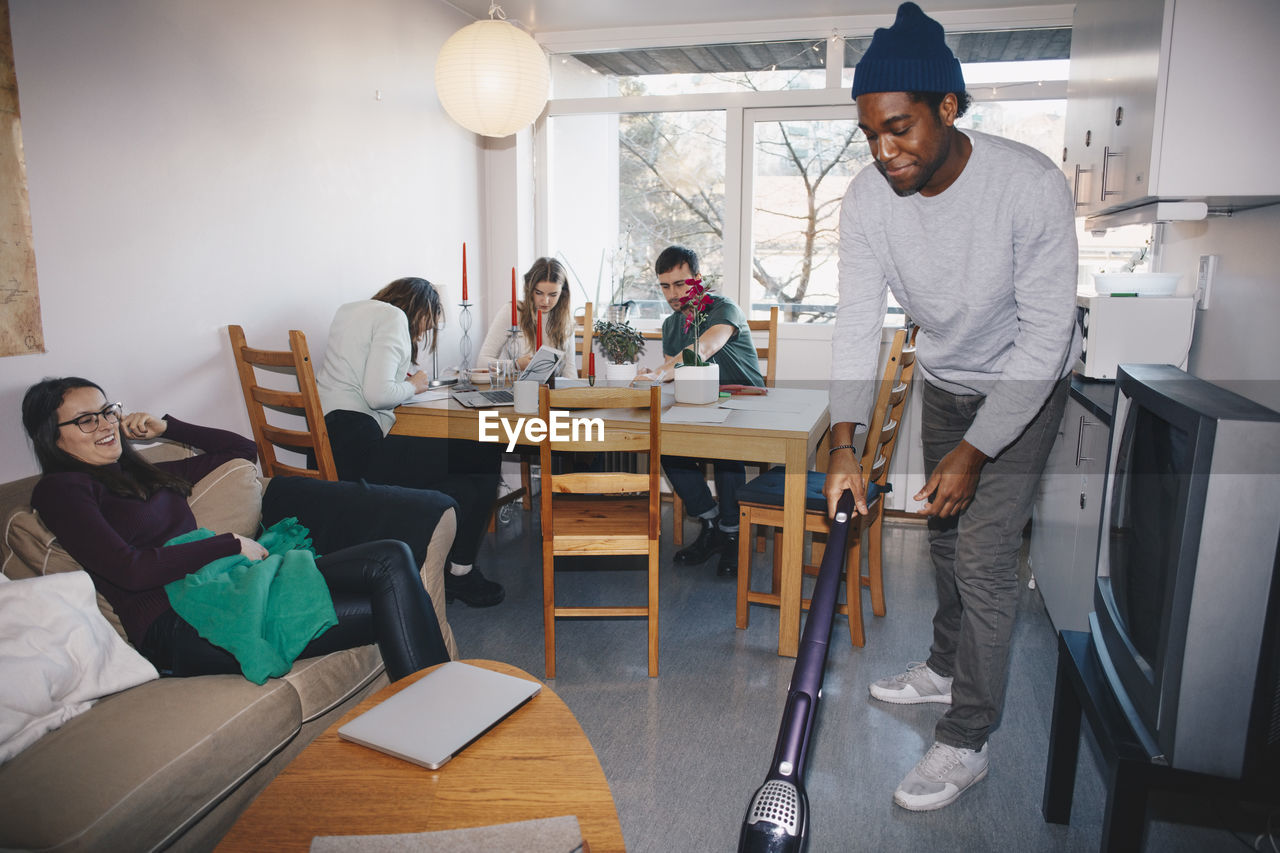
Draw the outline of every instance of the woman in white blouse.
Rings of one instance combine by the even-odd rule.
[[[401,278],[384,287],[373,298],[343,305],[337,311],[331,326],[324,359],[316,377],[333,455],[341,479],[441,491],[458,502],[458,529],[450,555],[450,571],[444,575],[447,600],[458,598],[473,607],[493,606],[504,598],[503,586],[485,578],[474,565],[481,539],[485,533],[499,483],[500,445],[458,440],[388,435],[395,421],[394,408],[428,387],[429,376],[416,365],[420,347],[430,332],[432,351],[443,310],[436,288],[423,278]]]

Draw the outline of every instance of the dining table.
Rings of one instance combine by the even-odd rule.
[[[795,656],[798,650],[801,610],[806,472],[825,460],[830,421],[826,386],[816,387],[792,386],[768,388],[766,393],[721,396],[716,402],[699,406],[676,403],[670,383],[663,389],[662,444],[664,454],[707,459],[727,459],[759,464],[785,466],[778,642],[778,655]],[[404,404],[395,409],[396,419],[391,434],[480,441],[483,412],[486,438],[508,444],[508,429],[495,426],[496,419],[507,419],[518,445],[537,446],[525,429],[516,429],[516,419],[532,416],[515,414],[511,408],[479,409],[465,407],[449,396]],[[646,414],[626,409],[575,410],[575,417],[603,419],[607,429],[648,420]]]

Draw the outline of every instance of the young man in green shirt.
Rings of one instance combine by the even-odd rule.
[[[695,347],[702,360],[719,365],[721,384],[765,385],[747,321],[737,304],[714,293],[696,331],[685,326],[694,305],[680,306],[691,284],[700,280],[698,256],[684,246],[670,246],[660,254],[654,266],[662,293],[674,312],[664,321],[662,342],[665,361],[657,370],[642,372],[638,378],[664,382],[673,379],[684,350]],[[735,493],[745,482],[745,467],[740,460],[712,460],[719,504],[711,494],[705,479],[703,465],[710,460],[664,455],[661,462],[672,487],[684,502],[688,515],[699,520],[702,528],[695,542],[674,554],[676,564],[699,565],[718,552],[717,574],[725,578],[737,575],[738,502]]]

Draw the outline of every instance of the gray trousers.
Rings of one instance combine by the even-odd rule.
[[[933,642],[927,663],[936,674],[953,677],[951,707],[935,726],[935,739],[958,748],[981,749],[1003,709],[1011,638],[1018,600],[1018,562],[1023,530],[1028,520],[1041,476],[1062,419],[1069,382],[1063,378],[1021,436],[983,467],[973,500],[957,517],[929,519],[929,537],[939,603],[933,621]],[[925,382],[922,395],[922,442],[927,475],[931,475],[940,460],[961,441],[985,399],[982,395],[957,396]]]

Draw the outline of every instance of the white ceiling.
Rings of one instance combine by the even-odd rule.
[[[508,18],[537,33],[641,27],[667,26],[836,17],[860,15],[893,15],[899,0],[743,0],[590,0],[501,0],[498,4]],[[988,9],[999,9],[1059,5],[1063,0],[922,0],[921,5],[928,14]],[[487,17],[491,0],[443,0],[478,19]]]

